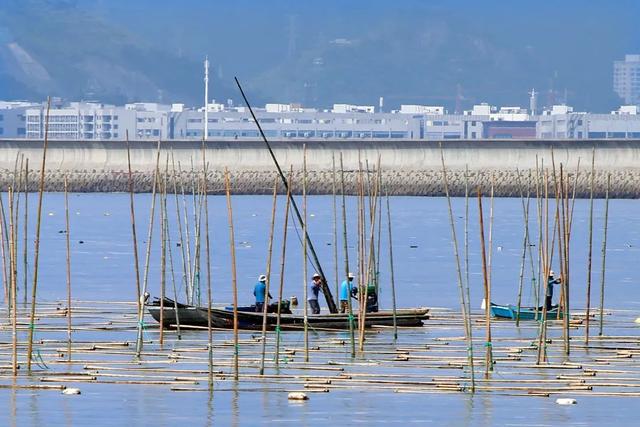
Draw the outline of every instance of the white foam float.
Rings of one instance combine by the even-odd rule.
[[[81,394],[81,390],[78,388],[65,388],[62,392],[62,394],[69,395],[79,395]]]
[[[303,401],[308,400],[309,398],[306,393],[300,392],[290,392],[288,395],[288,400]]]
[[[572,405],[577,404],[577,400],[572,398],[560,398],[556,399],[556,404],[563,405]]]
[[[640,317],[636,318],[634,322],[637,324],[640,324]]]

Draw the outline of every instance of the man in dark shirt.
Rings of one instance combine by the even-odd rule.
[[[556,279],[552,269],[549,273],[547,284],[547,288],[545,298],[545,303],[547,311],[553,308],[552,302],[554,290],[554,285],[561,283],[561,279],[559,278]]]
[[[308,299],[309,307],[311,308],[312,314],[320,314],[320,308],[318,300],[318,296],[321,291],[321,276],[316,273],[312,277],[312,281],[309,287]]]

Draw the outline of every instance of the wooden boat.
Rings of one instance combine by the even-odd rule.
[[[490,308],[491,314],[496,318],[516,320],[518,313],[517,306],[509,305],[502,305],[491,303]],[[542,318],[542,307],[520,307],[519,318],[521,320],[536,320]],[[547,311],[546,319],[549,320],[562,319],[563,315],[561,311],[558,315],[558,306],[556,305]]]
[[[208,307],[198,307],[177,303],[177,309],[179,325],[204,327],[208,327]],[[308,328],[349,330],[349,318],[348,314],[334,313],[330,314],[308,315]],[[396,320],[398,326],[423,326],[423,320],[428,319],[428,308],[416,308],[412,309],[396,309]],[[238,325],[239,329],[258,330],[262,329],[263,314],[249,311],[238,311]],[[229,329],[233,328],[233,311],[228,309],[212,308],[211,313],[211,319],[212,327]],[[366,314],[365,327],[382,326],[393,326],[393,312],[389,310]],[[281,314],[281,330],[301,330],[304,326],[304,317],[300,314]],[[176,311],[172,300],[165,298],[163,305],[163,317],[162,321],[164,327],[176,327]],[[158,299],[146,305],[150,314],[156,321],[160,322],[160,303]],[[267,316],[267,329],[274,330],[277,322],[277,314],[270,312]],[[357,328],[357,318],[353,326]]]

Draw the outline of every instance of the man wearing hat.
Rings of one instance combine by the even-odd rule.
[[[318,300],[318,296],[321,289],[321,277],[318,273],[314,273],[312,277],[312,281],[309,288],[308,299],[309,307],[311,308],[312,314],[320,314],[320,306]]]
[[[253,293],[255,297],[255,312],[263,312],[264,304],[265,302],[266,284],[267,277],[264,274],[259,276],[258,281],[255,286]],[[268,298],[273,298],[269,293]]]
[[[357,294],[357,289],[353,283],[354,276],[350,271],[348,274],[348,279],[342,282],[340,290],[340,309],[341,313],[347,312],[349,307],[349,300],[350,296],[355,298]]]
[[[554,290],[554,285],[561,283],[561,279],[559,278],[556,279],[553,270],[550,270],[549,273],[545,298],[545,303],[547,311],[553,309],[552,301]]]

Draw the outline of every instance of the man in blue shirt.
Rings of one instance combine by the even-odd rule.
[[[552,301],[554,292],[554,285],[561,283],[561,278],[555,278],[554,272],[551,270],[549,273],[545,298],[546,309],[549,310],[553,309]]]
[[[266,279],[267,279],[265,275],[260,275],[257,283],[254,288],[254,292],[253,293],[255,297],[255,312],[263,312],[265,300],[266,286]],[[268,298],[273,298],[269,293]]]
[[[348,273],[348,280],[343,281],[341,285],[339,298],[340,302],[340,312],[343,313],[347,312],[349,307],[349,298],[352,297],[356,298],[357,292],[357,288],[354,286],[353,281],[354,277],[352,273]]]
[[[311,308],[312,314],[320,314],[320,308],[318,300],[318,296],[321,289],[321,276],[316,272],[312,277],[312,282],[309,287],[308,299],[309,307]]]

